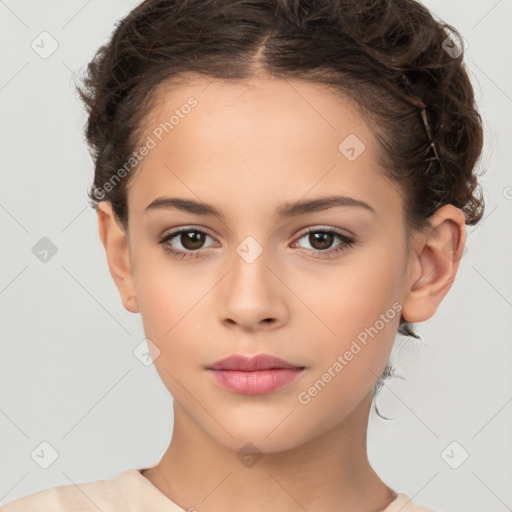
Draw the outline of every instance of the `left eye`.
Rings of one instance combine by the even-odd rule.
[[[345,235],[337,230],[329,229],[310,228],[307,232],[302,235],[299,239],[307,238],[308,242],[313,246],[312,252],[316,255],[322,254],[326,254],[330,255],[339,253],[352,247],[355,241],[354,239]],[[334,248],[329,248],[332,244],[334,239],[338,238],[341,242],[334,246]]]
[[[206,238],[212,238],[203,231],[193,228],[184,228],[164,235],[158,242],[163,245],[164,250],[175,257],[179,258],[198,257],[202,248]],[[352,247],[356,240],[336,230],[330,229],[310,228],[307,232],[301,235],[298,240],[305,238],[314,246],[310,251],[315,255],[322,257],[340,253]],[[176,238],[180,242],[181,248],[175,247],[169,242]],[[333,248],[329,248],[337,237],[341,241]],[[294,242],[293,247],[303,247]],[[213,246],[219,243],[214,242]]]

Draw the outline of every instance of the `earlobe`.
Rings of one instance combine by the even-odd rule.
[[[98,230],[100,238],[105,250],[110,273],[119,292],[124,308],[133,313],[139,312],[130,256],[130,250],[127,235],[123,228],[119,225],[112,208],[112,204],[108,201],[101,201],[98,205],[97,213],[98,217]]]
[[[424,321],[432,317],[445,296],[453,284],[463,252],[466,239],[466,229],[464,212],[452,205],[445,205],[434,213],[429,219],[431,226],[420,240],[414,251],[413,258],[414,273],[410,275],[409,290],[403,302],[402,316],[409,322],[419,322]]]

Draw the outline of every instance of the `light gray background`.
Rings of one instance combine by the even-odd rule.
[[[111,32],[114,23],[138,3],[118,0],[28,1],[0,0],[1,69],[0,74],[0,126],[2,186],[0,190],[0,310],[1,314],[0,367],[0,504],[50,486],[112,478],[127,467],[143,467],[156,464],[171,439],[172,399],[152,366],[145,367],[132,353],[144,338],[141,319],[125,310],[111,278],[97,230],[96,215],[86,202],[86,191],[93,179],[93,165],[81,135],[85,117],[73,88],[73,73],[83,68]],[[407,493],[414,501],[444,512],[499,512],[512,510],[512,242],[510,222],[512,218],[511,130],[512,98],[511,33],[512,0],[453,1],[429,0],[424,2],[436,15],[458,28],[467,41],[466,58],[485,125],[485,148],[481,166],[488,170],[482,181],[487,207],[484,220],[475,228],[468,227],[467,253],[463,258],[455,284],[433,319],[416,325],[422,341],[397,337],[393,363],[407,380],[394,379],[382,390],[378,403],[382,413],[395,419],[387,423],[371,413],[368,443],[370,461],[383,480],[395,489]],[[42,31],[48,31],[60,46],[49,58],[43,60],[30,46]],[[48,469],[42,469],[30,455],[45,441],[51,444],[60,455]],[[44,264],[31,251],[42,237],[50,238],[58,252]],[[466,450],[470,457],[455,470],[445,460],[456,463]]]

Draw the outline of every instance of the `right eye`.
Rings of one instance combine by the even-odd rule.
[[[181,259],[183,258],[196,257],[200,255],[200,250],[205,242],[205,238],[212,238],[206,233],[200,229],[192,228],[181,228],[169,233],[160,238],[159,243],[162,244],[164,250],[170,254]],[[170,243],[169,242],[176,238],[181,247],[177,248]]]

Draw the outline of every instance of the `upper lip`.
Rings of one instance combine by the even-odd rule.
[[[304,367],[289,363],[284,360],[274,356],[266,354],[261,354],[251,357],[235,354],[218,361],[211,365],[207,366],[207,369],[220,370],[228,370],[251,371],[286,368],[304,368]]]

